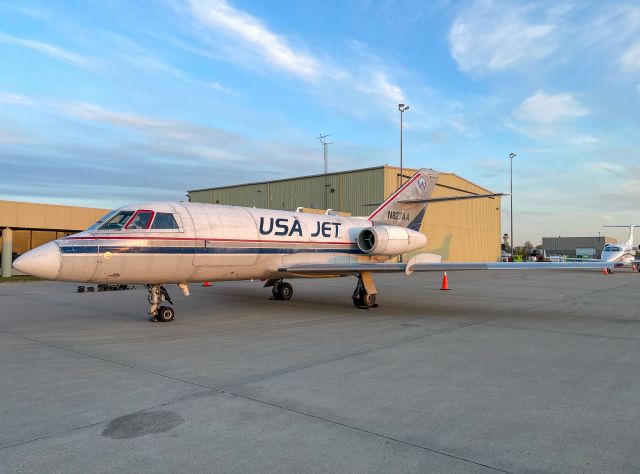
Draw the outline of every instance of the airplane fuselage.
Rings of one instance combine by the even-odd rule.
[[[50,274],[46,278],[65,281],[101,283],[183,283],[198,281],[212,281],[281,278],[289,275],[279,273],[277,269],[298,261],[308,263],[340,263],[388,260],[389,257],[371,257],[360,250],[357,244],[357,236],[362,229],[374,225],[368,219],[341,216],[280,211],[232,206],[179,202],[181,203],[151,203],[123,207],[113,212],[149,212],[170,214],[174,216],[178,228],[163,229],[143,228],[98,228],[72,235],[48,244],[51,253],[59,249],[59,262],[51,255]]]

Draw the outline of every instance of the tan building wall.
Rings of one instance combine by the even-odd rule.
[[[97,221],[109,211],[105,209],[88,208],[60,205],[56,205],[0,200],[0,230],[7,228],[11,229],[12,244],[11,244],[13,256],[20,255],[31,249],[48,242],[85,229]],[[0,237],[0,249],[2,249],[2,237]]]
[[[435,203],[428,205],[421,229],[428,239],[428,244],[423,250],[414,253],[427,252],[442,255],[443,260],[451,262],[496,261],[500,255],[501,233],[501,202],[499,197]],[[441,173],[432,197],[458,196],[468,194],[487,194],[493,192],[452,173]],[[386,166],[385,171],[385,197],[390,195],[400,186],[400,168]],[[418,170],[405,168],[403,172],[406,181]]]
[[[4,227],[49,230],[62,230],[77,231],[86,229],[109,211],[105,209],[89,208],[60,205],[56,205],[0,200],[0,228]]]
[[[399,167],[382,166],[370,168],[266,182],[189,191],[190,199],[194,202],[204,202],[288,210],[294,210],[299,207],[309,207],[347,212],[355,216],[368,216],[376,207],[367,204],[380,203],[395,191],[400,184]],[[428,245],[420,252],[440,253],[445,261],[459,262],[470,261],[495,261],[499,258],[501,239],[499,198],[481,199],[435,203],[428,206],[421,230],[428,238]],[[438,197],[490,193],[492,192],[452,173],[441,173],[433,196]],[[417,170],[404,168],[405,181]]]

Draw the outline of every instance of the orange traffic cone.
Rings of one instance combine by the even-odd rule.
[[[444,271],[442,283],[442,288],[441,286],[440,290],[446,290],[446,291],[450,290],[448,283],[447,273],[445,272]]]
[[[204,281],[206,282],[203,282],[202,286],[205,287],[210,287],[212,286],[211,282],[208,281]]]
[[[609,275],[611,273],[609,269],[610,268],[605,268],[602,270],[602,274],[605,275]]]

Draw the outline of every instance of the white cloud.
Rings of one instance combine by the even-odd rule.
[[[307,83],[311,94],[326,107],[339,109],[355,116],[365,118],[382,112],[391,120],[397,120],[395,109],[398,103],[408,100],[403,90],[390,76],[388,67],[362,44],[352,39],[339,59],[326,55],[321,58],[312,55],[299,40],[295,47],[282,35],[269,29],[263,21],[247,13],[230,6],[226,0],[189,0],[188,14],[197,20],[195,31],[200,38],[215,46],[211,53],[187,44],[180,45],[185,49],[211,59],[225,59],[251,69],[270,70],[287,73]],[[207,86],[215,90],[229,92],[227,88],[214,81]],[[393,72],[401,69],[396,67]]]
[[[139,115],[112,111],[107,110],[95,104],[80,102],[74,102],[72,103],[60,103],[56,104],[58,109],[73,117],[85,120],[109,123],[115,125],[126,126],[136,128],[147,128],[152,127],[157,128],[166,127],[171,123],[144,117]]]
[[[520,120],[526,122],[540,124],[550,124],[588,115],[589,111],[573,97],[571,93],[549,94],[539,91],[532,96],[524,100],[514,112],[514,116]]]
[[[48,43],[22,38],[10,35],[0,32],[0,42],[17,45],[29,48],[53,58],[85,69],[93,69],[94,67],[93,63],[88,59],[78,54],[66,50],[62,48]]]
[[[198,21],[211,27],[218,31],[223,31],[242,43],[260,57],[264,58],[267,62],[279,68],[305,79],[311,79],[319,75],[319,67],[315,58],[303,51],[297,51],[282,37],[272,32],[258,19],[229,5],[225,0],[190,0],[189,4],[192,14]]]
[[[449,34],[451,53],[462,71],[480,73],[494,72],[545,58],[557,48],[557,40],[555,35],[556,25],[553,18],[535,21],[528,19],[534,11],[533,7],[514,7],[512,2],[484,0],[474,2],[455,19]],[[536,15],[536,17],[559,16],[565,11],[558,10]]]
[[[25,96],[17,94],[7,93],[0,93],[0,103],[10,104],[17,105],[33,105],[33,100]]]
[[[450,51],[461,71],[478,75],[514,68],[542,67],[551,63],[562,65],[572,62],[592,63],[596,60],[615,61],[626,71],[640,71],[640,43],[637,43],[640,30],[640,7],[631,2],[610,1],[606,2],[555,2],[551,1],[531,2],[507,0],[475,0],[463,8],[453,22],[449,34]],[[526,72],[531,75],[533,71],[527,68]]]
[[[209,82],[206,86],[215,91],[220,92],[231,95],[236,95],[239,93],[233,89],[229,87],[225,86],[220,83],[216,81]]]
[[[606,162],[594,162],[587,165],[588,168],[594,171],[601,172],[605,172],[611,174],[619,174],[624,172],[624,167],[618,163]]]
[[[626,50],[621,57],[621,66],[624,72],[633,72],[640,71],[640,41]]]
[[[392,83],[385,72],[381,71],[377,71],[372,74],[368,81],[368,82],[355,84],[358,91],[373,95],[388,103],[392,106],[405,100],[403,91],[400,87]]]

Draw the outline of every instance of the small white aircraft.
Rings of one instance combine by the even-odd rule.
[[[489,194],[431,198],[439,173],[429,169],[421,169],[386,200],[367,218],[279,211],[222,205],[176,202],[163,202],[129,205],[112,211],[87,230],[40,246],[17,258],[13,265],[19,271],[48,280],[110,284],[145,284],[149,292],[149,314],[152,321],[170,321],[174,319],[174,308],[160,305],[166,300],[173,305],[164,284],[175,283],[188,296],[188,282],[243,280],[262,279],[267,287],[272,287],[274,299],[289,300],[293,293],[292,286],[284,278],[358,276],[358,281],[352,299],[357,308],[375,307],[377,291],[372,274],[378,272],[400,272],[409,275],[416,271],[531,269],[608,268],[606,263],[442,263],[439,255],[420,254],[405,263],[388,262],[393,257],[423,248],[428,240],[419,230],[428,203],[467,199],[494,198],[504,194]]]
[[[636,250],[634,246],[634,228],[638,225],[604,225],[604,227],[621,227],[630,229],[629,238],[624,244],[607,244],[604,246],[599,259],[585,258],[570,258],[559,256],[546,256],[550,261],[559,262],[603,262],[610,263],[617,268],[621,267],[636,266],[640,264],[640,260],[635,258]],[[610,274],[612,271],[612,267],[607,269]]]
[[[629,238],[623,245],[613,244],[606,244],[603,249],[601,255],[601,260],[605,262],[614,263],[618,266],[628,266],[634,264],[635,260],[636,249],[634,247],[634,228],[638,225],[606,225],[603,227],[622,227],[630,229]]]

